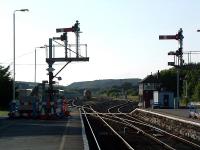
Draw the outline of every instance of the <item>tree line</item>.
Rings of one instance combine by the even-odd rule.
[[[182,102],[186,104],[191,101],[199,101],[200,103],[200,63],[196,64],[191,64],[180,68],[180,95]],[[0,65],[0,108],[1,110],[6,109],[8,109],[9,105],[9,103],[12,99],[12,91],[13,79],[12,81],[10,70],[9,72],[10,67],[5,67]],[[138,85],[133,85],[128,82],[126,82],[121,85],[111,87],[103,90],[97,89],[93,90],[98,94],[96,95],[103,95],[112,97],[129,96],[134,96],[138,95]],[[176,74],[177,76],[177,69],[175,68],[171,68],[169,69],[163,70],[158,73],[153,74],[160,77],[159,78],[161,85],[160,89],[161,88],[165,90],[174,92],[175,98],[176,96],[176,87],[177,87],[176,83],[177,79]],[[77,92],[82,93],[82,90]]]
[[[179,68],[180,74],[179,83],[180,95],[182,103],[187,104],[188,102],[195,101],[199,101],[200,103],[200,63],[196,63],[198,64],[192,64],[186,65],[181,68]],[[175,97],[176,96],[177,86],[177,68],[173,68],[175,67],[166,70],[163,70],[159,73],[161,85],[161,89],[162,88],[166,90],[174,92]],[[154,75],[158,75],[158,73],[157,73]]]
[[[122,97],[127,98],[127,96],[137,96],[138,94],[138,85],[133,85],[129,82],[124,82],[122,85],[118,86],[113,86],[110,88],[105,89],[99,92],[100,95],[105,95],[105,96],[118,98]]]
[[[9,107],[9,103],[12,99],[12,93],[13,89],[12,86],[13,84],[10,71],[9,72],[10,67],[8,66],[9,67],[4,67],[0,65],[0,110],[7,110]]]

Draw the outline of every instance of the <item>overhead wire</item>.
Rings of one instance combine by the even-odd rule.
[[[12,58],[8,59],[4,61],[0,62],[0,64],[5,64],[6,65],[6,64],[10,66],[10,65],[13,65],[13,61],[11,61],[12,60]],[[29,55],[35,52],[35,50],[34,51],[31,51],[15,57],[15,59],[18,59],[22,57]],[[15,64],[15,65],[35,65],[35,64]],[[37,65],[46,65],[46,64],[37,64]],[[7,62],[9,62],[8,64]],[[37,49],[40,50],[40,49]],[[10,61],[11,61],[11,62]],[[56,65],[57,65],[57,64]]]
[[[28,52],[18,56],[15,58],[17,59],[30,54],[35,52],[33,51],[29,52]],[[10,59],[8,59],[2,62],[1,64],[3,64],[7,62],[12,60],[12,58]]]

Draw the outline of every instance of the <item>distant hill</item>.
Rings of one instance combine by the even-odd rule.
[[[31,89],[35,87],[38,83],[30,82],[20,81],[16,81],[16,87],[18,87],[20,89]]]
[[[129,79],[113,79],[97,80],[91,81],[75,82],[73,83],[68,86],[67,87],[67,88],[74,89],[98,89],[111,88],[113,86],[121,86],[123,83],[128,82],[132,84],[133,86],[137,86],[139,81],[141,81],[141,79],[135,78],[131,78]]]
[[[16,81],[16,87],[19,89],[32,89],[39,84],[42,84],[40,83],[31,82],[21,81]],[[59,85],[60,90],[61,89],[64,89],[66,86]],[[58,87],[57,85],[56,87]]]
[[[121,86],[123,83],[128,82],[132,84],[133,86],[137,86],[139,81],[141,81],[141,79],[137,78],[131,78],[129,79],[109,79],[101,80],[87,81],[79,82],[75,82],[67,86],[60,86],[64,88],[64,87],[68,89],[100,89],[111,88],[113,86]],[[18,81],[16,81],[16,82],[16,86],[20,89],[31,89],[39,83],[30,82]]]

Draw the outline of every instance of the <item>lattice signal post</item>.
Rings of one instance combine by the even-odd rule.
[[[59,37],[49,38],[49,58],[46,58],[46,62],[48,63],[49,68],[47,69],[49,77],[49,91],[50,101],[52,101],[52,96],[54,92],[53,88],[53,84],[55,83],[53,80],[66,66],[68,64],[71,62],[76,61],[78,62],[83,61],[89,61],[89,57],[87,57],[87,45],[85,44],[80,44],[79,42],[80,38],[79,34],[81,33],[80,30],[80,24],[77,20],[76,22],[72,27],[68,28],[62,28],[56,29],[57,34],[58,33],[62,32],[63,34]],[[60,40],[64,42],[64,43],[63,47],[65,48],[65,52],[64,57],[57,58],[53,58],[52,55],[52,49],[53,45],[52,42],[56,40]],[[75,52],[73,51],[69,48],[68,47],[68,39],[67,33],[68,33],[71,32],[75,33],[76,39],[76,40],[75,44],[72,44],[76,47],[76,51]],[[54,68],[52,67],[55,62],[66,62],[66,63],[54,76],[53,74]],[[85,50],[85,56],[82,56],[80,53],[80,45],[85,45],[86,49]],[[76,55],[77,56],[73,57],[70,55],[68,55],[68,52],[71,51],[75,53]],[[63,45],[61,44],[59,43],[59,45]],[[57,41],[56,43],[58,43]]]
[[[180,70],[183,65],[184,62],[183,57],[183,40],[184,36],[183,35],[183,31],[181,27],[176,35],[159,35],[159,40],[178,40],[179,44],[179,46],[178,50],[174,51],[171,51],[167,54],[169,55],[173,55],[174,57],[174,62],[168,62],[168,66],[169,65],[176,67],[177,71],[177,100],[179,103],[179,78]],[[178,62],[176,63],[175,59],[175,55],[178,59]]]

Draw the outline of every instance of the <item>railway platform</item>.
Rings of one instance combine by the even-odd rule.
[[[170,133],[175,133],[179,135],[181,135],[187,138],[190,138],[196,141],[200,141],[200,134],[199,136],[200,128],[200,121],[196,119],[189,118],[188,111],[188,109],[135,109],[131,114],[135,117],[153,125],[160,127],[165,130],[172,132]]]
[[[62,142],[61,140],[60,149],[58,150],[89,150],[88,142],[86,136],[84,126],[80,112],[78,108],[72,107],[70,111],[70,116],[68,118],[68,124],[67,122],[66,127],[62,137]]]
[[[200,120],[192,118],[189,118],[189,109],[148,109],[148,111],[150,111],[160,114],[168,116],[177,118],[182,119],[184,120],[193,122],[198,123],[200,124]]]
[[[47,120],[33,119],[26,119],[22,118],[14,119],[7,119],[9,118],[0,119],[0,149],[13,150],[36,150],[34,149],[41,150],[85,150],[89,149],[88,147],[87,140],[84,127],[80,113],[79,109],[75,107],[70,108],[71,114],[68,118]]]

